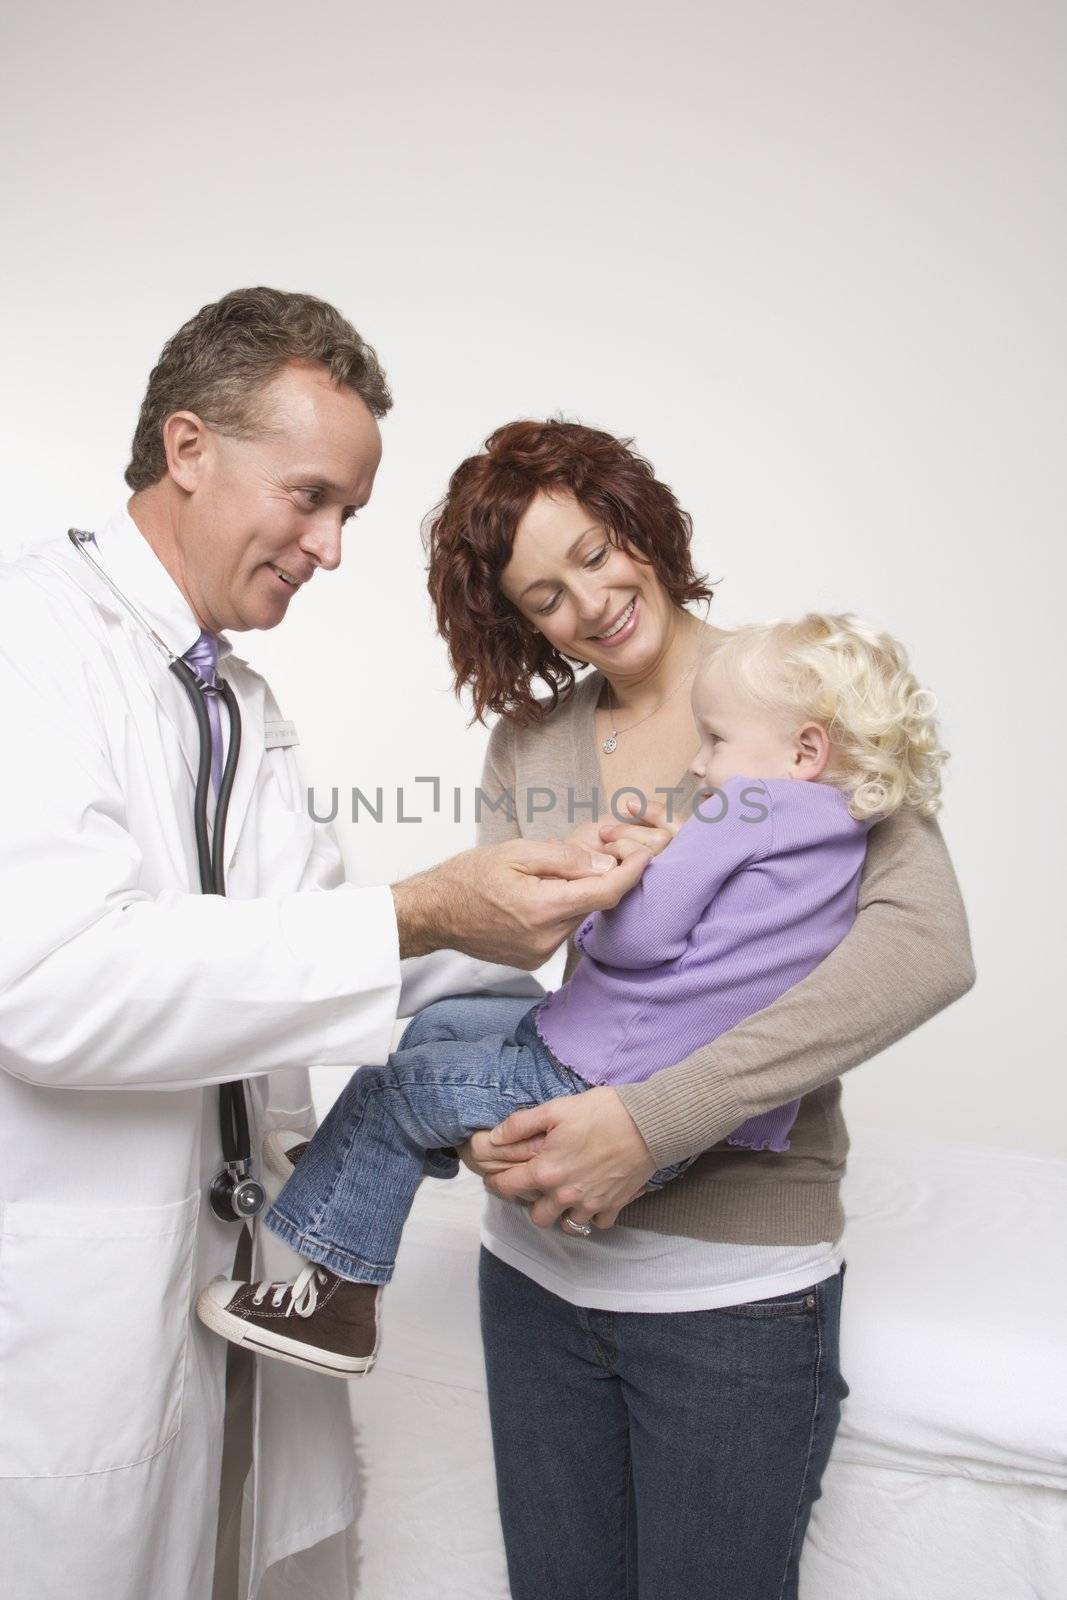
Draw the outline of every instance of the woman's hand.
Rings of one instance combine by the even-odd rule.
[[[598,844],[605,852],[613,855],[620,863],[637,849],[647,850],[652,856],[659,854],[674,838],[682,825],[680,820],[669,817],[665,807],[661,802],[648,803],[643,815],[639,815],[640,803],[636,796],[632,796],[625,802],[633,820],[624,822],[612,821],[598,824]]]
[[[480,1146],[498,1161],[526,1142],[543,1138],[542,1148],[520,1163],[486,1178],[487,1188],[504,1199],[534,1199],[529,1215],[538,1226],[550,1227],[565,1211],[573,1221],[607,1229],[614,1224],[620,1210],[638,1195],[655,1169],[653,1158],[634,1122],[613,1088],[597,1087],[573,1096],[558,1097],[541,1105],[517,1111],[488,1136],[489,1144]],[[474,1135],[475,1140],[486,1140],[486,1135]]]

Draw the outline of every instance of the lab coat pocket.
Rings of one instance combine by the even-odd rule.
[[[199,1195],[193,1194],[176,1203],[147,1207],[94,1208],[17,1202],[0,1206],[0,1478],[78,1476],[129,1467],[158,1453],[178,1433],[191,1311],[191,1284]]]

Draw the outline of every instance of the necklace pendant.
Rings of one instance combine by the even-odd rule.
[[[608,738],[603,741],[602,750],[605,754],[610,754],[614,752],[617,747],[618,740],[613,732]]]

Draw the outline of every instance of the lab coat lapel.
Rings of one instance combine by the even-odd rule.
[[[159,712],[173,729],[191,783],[190,798],[195,789],[199,765],[199,735],[195,712],[189,702],[187,693],[175,673],[168,668],[163,660],[146,639],[141,638],[135,641],[144,669],[144,682],[156,701]]]
[[[201,628],[184,597],[140,531],[125,506],[108,519],[89,551],[172,652],[182,656],[198,640]],[[173,729],[194,789],[199,763],[199,742],[196,719],[184,688],[159,651],[87,562],[72,548],[70,558],[76,578],[131,639],[144,670],[141,682],[154,697],[160,710]],[[232,650],[224,636],[218,669],[234,689],[242,721],[242,744],[227,820],[224,861],[229,869],[252,802],[264,750],[265,732],[265,685]],[[224,712],[221,718],[225,740],[229,738]],[[213,819],[213,794],[209,799],[209,824]]]
[[[72,547],[61,554],[65,567],[75,584],[92,599],[111,626],[136,656],[140,669],[136,675],[123,674],[125,692],[131,697],[141,697],[154,703],[156,711],[173,729],[190,781],[195,786],[199,757],[199,744],[196,720],[185,691],[174,673],[169,670],[164,658],[91,566]],[[113,560],[106,562],[90,548],[108,574],[129,597],[154,628],[158,625],[147,609],[139,604],[139,596],[127,588],[128,579]],[[172,640],[162,635],[171,648],[180,653]]]
[[[175,656],[183,656],[200,639],[200,624],[175,581],[157,556],[124,505],[102,527],[87,551]],[[195,713],[186,690],[146,633],[88,563],[73,550],[70,554],[79,585],[88,591],[133,640],[133,646],[142,665],[142,679],[175,732],[192,785],[197,781],[200,750]]]

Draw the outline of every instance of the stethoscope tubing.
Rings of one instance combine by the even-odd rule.
[[[225,828],[241,744],[241,717],[234,692],[222,676],[217,676],[215,688],[206,684],[183,659],[174,658],[169,667],[185,688],[196,718],[199,737],[199,755],[194,796],[193,815],[201,892],[225,897]],[[251,1161],[251,1150],[247,1108],[243,1081],[220,1084],[220,1137],[224,1161],[230,1166]],[[229,744],[217,798],[213,832],[209,841],[207,821],[207,806],[211,775],[211,730],[205,695],[216,692],[226,705],[230,727]]]
[[[196,716],[199,738],[199,756],[194,797],[194,825],[201,892],[225,896],[225,829],[241,745],[241,720],[235,694],[223,677],[217,677],[215,688],[206,684],[183,659],[175,658],[169,665],[185,689]],[[227,707],[230,727],[230,740],[217,798],[213,833],[209,842],[207,823],[207,807],[211,773],[211,730],[205,695],[217,693]]]

